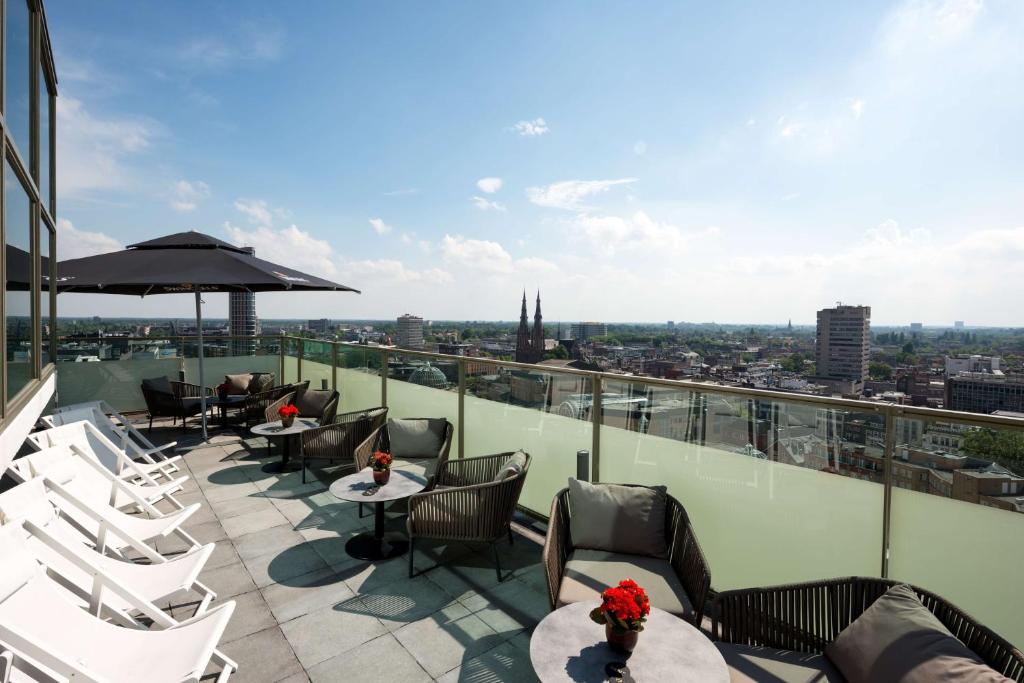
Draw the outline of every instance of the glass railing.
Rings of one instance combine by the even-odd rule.
[[[268,368],[290,382],[302,379],[340,391],[340,413],[387,405],[390,417],[445,417],[455,425],[452,459],[522,449],[533,455],[531,470],[519,503],[526,512],[544,518],[553,497],[577,471],[577,451],[589,450],[591,477],[597,481],[663,485],[686,506],[711,567],[714,590],[854,575],[881,576],[910,582],[943,595],[1013,642],[1024,643],[1024,614],[1013,599],[1016,574],[1024,558],[1024,420],[870,402],[581,371],[568,368],[284,337],[267,343],[263,356],[213,355],[208,361],[208,383],[228,372]],[[58,364],[59,402],[113,397],[121,409],[143,409],[136,389],[143,376],[192,372],[192,357],[164,357],[150,349],[131,360]]]

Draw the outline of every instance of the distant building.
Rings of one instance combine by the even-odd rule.
[[[327,319],[315,319],[317,320],[310,319],[307,324],[307,329],[314,332],[325,336],[329,332],[330,326],[330,321]]]
[[[674,321],[670,320],[668,321],[667,322],[667,328],[669,331],[673,331],[676,329],[676,325]]]
[[[234,291],[229,293],[229,330],[231,335],[235,337],[248,337],[252,339],[233,339],[232,344],[232,354],[240,356],[255,355],[256,349],[256,337],[258,333],[258,323],[255,307],[255,294],[250,291]],[[254,254],[254,249],[250,247],[243,247],[243,250],[250,254]]]
[[[923,331],[923,323],[918,322],[910,323],[910,329],[912,333],[919,333]]]
[[[515,350],[515,358],[517,362],[528,363],[537,363],[543,360],[545,351],[544,338],[539,290],[537,294],[534,317],[533,329],[528,325],[526,296],[524,291],[523,295],[520,320],[517,335]]]
[[[975,354],[975,355],[946,356],[945,361],[945,373],[947,378],[963,372],[976,373],[1001,374],[1001,357],[995,356],[984,356]]]
[[[404,314],[397,319],[397,346],[400,348],[419,350],[423,349],[424,344],[423,335],[423,318],[408,314]]]
[[[815,355],[817,377],[827,380],[837,380],[841,384],[849,384],[855,391],[868,375],[870,336],[870,306],[852,306],[839,304],[836,308],[821,309],[817,314],[817,331]]]
[[[578,341],[582,341],[598,337],[604,337],[608,335],[608,331],[607,324],[598,322],[581,322],[572,324],[570,332],[572,338]]]
[[[960,320],[956,320],[958,321],[954,321],[954,328],[959,330],[964,328],[964,321]]]
[[[1024,375],[1009,375],[985,373],[960,373],[946,379],[946,398],[945,405],[946,409],[988,414],[998,411],[1024,412]]]

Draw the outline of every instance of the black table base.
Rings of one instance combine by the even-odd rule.
[[[392,559],[407,553],[409,544],[407,540],[397,536],[388,535],[383,538],[377,538],[375,534],[363,533],[353,537],[346,542],[345,548],[347,553],[354,558],[366,561],[378,561]]]

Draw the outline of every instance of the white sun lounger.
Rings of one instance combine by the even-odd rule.
[[[17,479],[23,482],[42,476],[52,502],[62,511],[61,520],[85,536],[99,551],[121,555],[129,546],[153,562],[166,562],[165,558],[147,543],[174,534],[195,548],[201,546],[193,537],[181,528],[181,524],[199,509],[199,503],[163,514],[151,504],[133,493],[126,483],[118,479],[93,460],[77,456],[66,445],[47,449],[16,459],[8,471]],[[110,504],[111,499],[118,503],[125,496],[150,516],[126,514]]]
[[[198,681],[212,661],[224,667],[217,681],[224,683],[238,665],[215,651],[236,604],[230,601],[182,622],[176,622],[129,589],[106,577],[98,576],[104,590],[117,594],[165,627],[146,630],[122,627],[99,619],[70,601],[65,590],[52,580],[34,558],[19,525],[0,526],[0,555],[6,559],[0,567],[0,642],[17,655],[26,657],[60,677],[76,681],[170,683]]]
[[[168,455],[165,451],[174,447],[177,442],[172,442],[159,447],[153,444],[123,416],[114,411],[102,401],[94,401],[55,409],[53,414],[39,418],[50,428],[58,427],[80,421],[89,422],[112,443],[125,452],[134,460],[156,465],[158,470],[166,474],[179,471],[180,455]]]
[[[30,547],[37,559],[59,576],[58,582],[81,599],[94,615],[110,617],[124,625],[140,626],[133,616],[134,605],[115,594],[101,594],[95,590],[95,575],[100,572],[153,603],[162,602],[194,590],[202,596],[196,611],[199,615],[207,609],[216,594],[197,580],[214,547],[212,543],[192,550],[163,563],[137,564],[98,553],[84,544],[80,535],[61,522],[47,492],[43,479],[36,478],[0,494],[0,524],[23,524]]]

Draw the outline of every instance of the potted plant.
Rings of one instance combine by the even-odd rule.
[[[376,485],[382,486],[388,483],[390,475],[393,458],[391,454],[383,451],[375,451],[370,458],[370,465],[373,471],[373,478]]]
[[[650,612],[650,604],[646,592],[634,580],[626,579],[619,582],[618,586],[608,588],[602,594],[602,604],[590,612],[591,619],[597,623],[605,626],[607,642],[612,649],[625,653],[631,653],[637,644],[639,633],[643,630],[646,619]]]
[[[278,409],[278,413],[285,428],[291,427],[299,413],[298,408],[292,404],[287,404]]]
[[[216,392],[218,397],[221,401],[225,401],[228,397],[231,386],[228,382],[223,382],[216,387]]]

